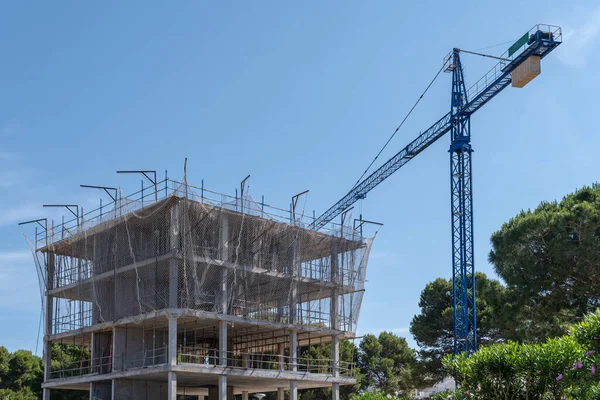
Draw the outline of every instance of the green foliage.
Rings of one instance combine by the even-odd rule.
[[[362,375],[362,385],[363,389],[376,389],[386,393],[405,393],[412,389],[413,373],[414,367],[416,363],[416,355],[414,350],[410,349],[405,339],[397,336],[392,333],[382,332],[378,337],[371,335],[366,335],[360,343],[360,355],[359,364]]]
[[[384,394],[380,392],[367,392],[359,394],[354,394],[350,396],[350,400],[410,400],[413,398],[405,397],[401,397],[393,396],[389,394]]]
[[[8,352],[6,348],[0,345],[0,399],[21,400],[27,400],[40,398],[41,392],[41,384],[43,380],[43,366],[40,358],[34,355],[30,351],[18,350],[13,353]]]
[[[551,339],[541,344],[521,344],[510,342],[485,347],[470,356],[464,354],[456,356],[447,356],[444,360],[444,365],[449,374],[453,376],[459,388],[453,396],[467,395],[471,398],[482,399],[600,399],[600,371],[596,372],[596,368],[600,365],[600,311],[586,317],[584,321],[572,327],[570,335]],[[449,397],[452,399],[461,397]]]
[[[419,304],[422,312],[412,319],[410,330],[420,348],[419,353],[420,362],[418,367],[423,370],[419,375],[426,378],[421,386],[428,385],[440,380],[444,375],[442,360],[444,356],[453,352],[453,314],[452,281],[439,278],[427,285],[421,293]],[[488,279],[484,273],[476,273],[477,298],[477,312],[478,340],[481,345],[489,345],[505,339],[511,338],[512,326],[512,314],[505,290],[499,281]]]
[[[514,318],[520,322],[515,327],[520,341],[539,342],[547,338],[565,334],[569,323],[580,321],[584,315],[597,309],[600,305],[600,215],[600,186],[594,185],[585,187],[567,196],[560,202],[543,203],[533,211],[522,212],[503,225],[491,238],[492,249],[489,258],[499,276],[505,281],[516,306]]]

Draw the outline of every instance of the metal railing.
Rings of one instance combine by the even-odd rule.
[[[140,369],[154,366],[163,365],[168,363],[168,347],[164,346],[156,349],[146,349],[140,352],[127,355],[123,353],[115,356],[114,370],[122,371]]]
[[[53,366],[50,373],[50,379],[60,379],[90,375],[107,374],[116,371],[122,371],[139,369],[166,364],[168,361],[168,349],[166,346],[154,349],[147,349],[143,351],[127,355],[123,354],[112,356],[106,356],[91,358],[70,362],[61,362]]]
[[[275,370],[284,371],[294,371],[316,374],[322,374],[333,375],[337,372],[339,376],[346,377],[354,377],[356,369],[355,363],[341,361],[334,365],[330,359],[321,359],[297,357],[294,364],[292,357],[273,353],[249,353],[226,351],[225,365],[222,365],[219,355],[220,353],[218,349],[212,349],[188,347],[181,347],[178,352],[177,363],[201,365],[208,367],[221,367],[245,369]]]
[[[232,196],[208,190],[203,185],[199,187],[165,178],[152,186],[125,196],[119,194],[118,198],[112,203],[87,211],[76,218],[64,219],[60,224],[49,220],[47,228],[43,231],[36,231],[35,240],[36,248],[41,248],[47,245],[70,237],[89,228],[125,215],[162,200],[172,195],[184,197],[206,204],[294,225],[306,229],[315,218],[303,214],[293,216],[291,209],[278,208],[264,203],[264,199],[260,202],[255,201],[247,194],[242,200],[239,195]],[[351,227],[341,225],[331,222],[320,231],[353,240],[360,240],[363,238]]]

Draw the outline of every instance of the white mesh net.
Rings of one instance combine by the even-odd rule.
[[[43,243],[36,243],[36,261],[39,270],[51,275],[49,291],[53,309],[52,334],[67,332],[100,323],[144,315],[166,309],[179,309],[231,315],[253,320],[263,320],[350,333],[355,331],[363,295],[367,264],[372,239],[365,239],[351,226],[330,225],[327,230],[316,231],[307,228],[309,222],[286,211],[255,202],[248,194],[241,198],[224,196],[199,188],[166,180],[140,196],[121,197],[110,206],[85,214],[80,220],[49,227]]]

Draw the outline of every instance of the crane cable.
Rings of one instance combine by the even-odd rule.
[[[420,96],[397,128],[383,146],[378,153],[353,186],[351,190],[355,188],[360,182],[382,153],[416,107],[427,92],[438,77],[440,73],[445,69],[446,63],[444,63],[440,69],[421,95]],[[460,50],[464,52],[491,58],[496,58],[506,61],[500,57],[497,57],[479,53],[476,52],[478,51],[496,47],[510,43],[515,42],[513,40],[481,48],[473,51]]]
[[[444,63],[440,69],[414,104],[410,110],[406,115],[402,121],[378,153],[353,186],[351,190],[355,188],[360,182],[382,153],[408,118],[412,113],[421,100],[444,69],[447,63]]]

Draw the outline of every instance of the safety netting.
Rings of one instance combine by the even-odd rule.
[[[113,203],[61,224],[50,224],[44,234],[34,240],[35,258],[43,288],[52,304],[51,334],[60,334],[100,323],[147,315],[160,310],[179,309],[243,317],[249,320],[260,320],[355,333],[363,297],[368,258],[373,238],[364,238],[360,229],[354,227],[350,218],[343,225],[332,224],[318,231],[309,228],[311,219],[290,210],[279,209],[256,201],[247,193],[232,197],[187,184],[165,179],[152,188],[130,196],[118,196]]]

